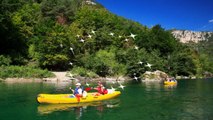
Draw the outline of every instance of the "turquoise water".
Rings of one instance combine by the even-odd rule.
[[[76,105],[70,104],[48,105],[41,105],[37,103],[36,98],[37,94],[42,93],[69,93],[69,85],[64,85],[41,83],[17,83],[11,84],[0,82],[0,116],[1,120],[75,120],[73,119],[80,120],[213,120],[213,79],[203,79],[201,80],[179,80],[177,86],[165,86],[159,83],[133,83],[125,84],[125,88],[122,92],[121,96],[115,99],[107,101],[85,104]]]

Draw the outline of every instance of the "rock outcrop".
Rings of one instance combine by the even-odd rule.
[[[143,81],[161,81],[165,80],[168,76],[166,73],[158,70],[157,70],[153,72],[147,71],[142,75],[143,79]]]
[[[199,32],[184,30],[173,30],[172,33],[174,36],[176,38],[180,40],[180,42],[185,43],[187,43],[191,41],[196,43],[200,41],[207,40],[212,34],[213,36],[213,32]]]

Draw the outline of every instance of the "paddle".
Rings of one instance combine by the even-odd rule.
[[[93,87],[89,87],[85,88],[85,92],[86,90],[87,92],[93,89],[91,88]]]

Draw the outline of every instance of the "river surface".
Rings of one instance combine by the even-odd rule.
[[[0,119],[3,120],[213,120],[213,79],[200,79],[196,80],[179,80],[177,86],[165,86],[159,83],[133,83],[123,84],[126,86],[124,90],[120,89],[122,93],[118,98],[107,101],[94,103],[80,104],[61,104],[51,105],[45,104],[45,105],[37,103],[36,96],[40,93],[69,93],[69,84],[67,85],[55,83],[56,84],[44,83],[8,83],[0,82]],[[112,85],[116,88],[118,86]]]

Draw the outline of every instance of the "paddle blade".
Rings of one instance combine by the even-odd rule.
[[[92,88],[91,87],[87,87],[86,89],[85,87],[85,91],[87,91],[87,92],[91,90]]]

